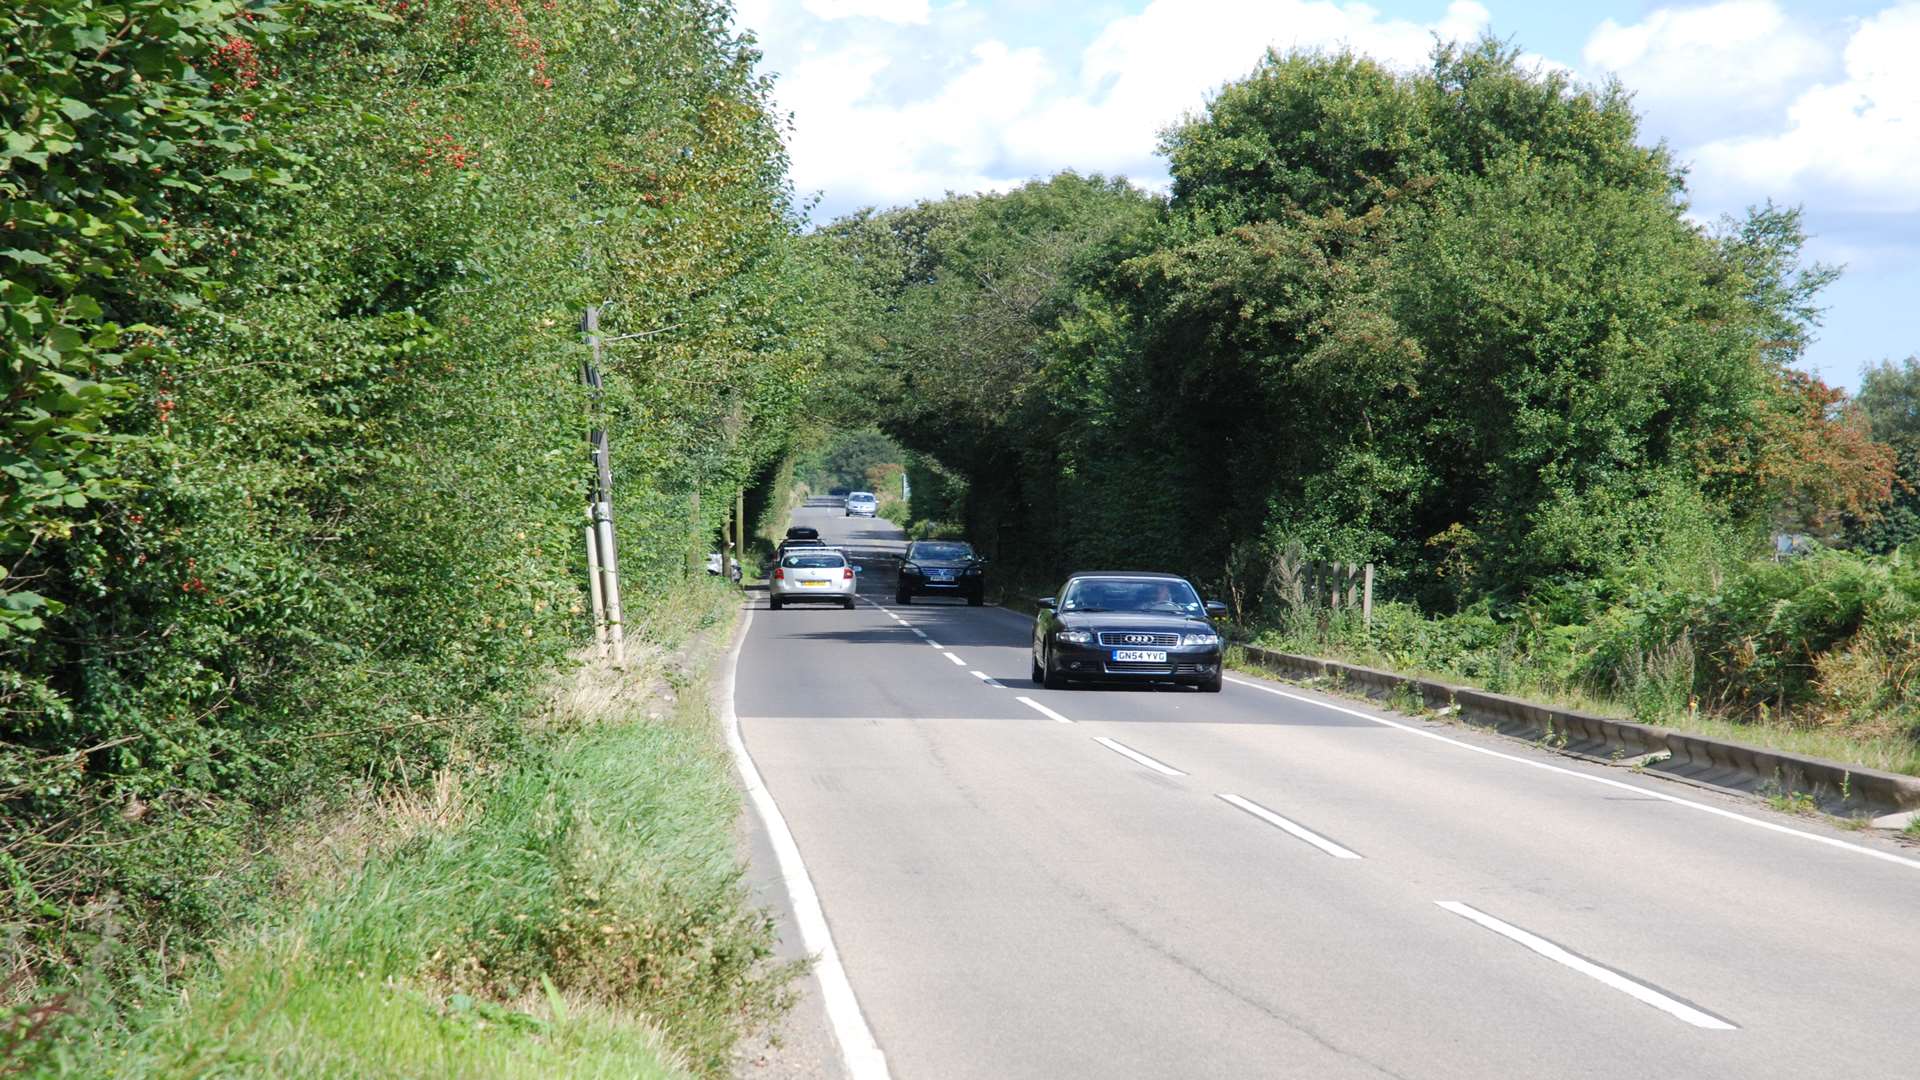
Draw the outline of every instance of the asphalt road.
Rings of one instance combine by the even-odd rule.
[[[894,606],[890,570],[872,562],[858,609],[757,610],[740,649],[733,702],[743,740],[799,851],[865,1023],[895,1077],[942,1077],[1769,1077],[1920,1076],[1920,851],[1666,781],[1558,757],[1509,740],[1240,676],[1217,696],[1176,689],[1045,691],[1029,681],[1027,618],[947,600]],[[886,524],[804,508],[795,518],[855,547],[880,548],[896,536]]]

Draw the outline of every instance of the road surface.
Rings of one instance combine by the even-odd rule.
[[[1217,696],[1176,689],[1045,691],[1029,681],[1029,620],[1009,611],[942,600],[895,606],[888,565],[870,562],[858,609],[755,610],[738,655],[733,705],[743,741],[804,863],[865,1026],[895,1077],[1709,1078],[1920,1075],[1920,851],[1659,779],[1557,757],[1508,740],[1239,675]],[[829,539],[869,548],[898,541],[890,525],[806,507],[795,515]]]

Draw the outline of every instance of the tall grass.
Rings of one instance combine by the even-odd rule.
[[[647,619],[632,675],[584,669],[539,718],[527,752],[510,762],[478,762],[433,776],[317,833],[288,884],[285,907],[229,937],[207,969],[158,1006],[115,1023],[80,1019],[16,1052],[11,1065],[46,1075],[501,1076],[650,1076],[724,1073],[736,1038],[779,1015],[794,966],[772,964],[773,925],[746,900],[732,830],[740,802],[704,691],[704,661],[719,650],[738,594],[717,582],[698,581],[663,601]]]
[[[1369,627],[1348,612],[1280,609],[1269,612],[1255,637],[1263,644],[1417,673],[1653,723],[1881,769],[1920,774],[1920,577],[1910,552],[1881,557],[1826,551],[1786,562],[1759,561],[1729,568],[1697,590],[1649,581],[1585,582],[1542,590],[1527,601],[1497,612],[1485,607],[1436,618],[1402,603],[1380,603]]]

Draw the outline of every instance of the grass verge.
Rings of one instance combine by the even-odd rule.
[[[748,905],[732,831],[740,800],[706,692],[706,667],[725,649],[739,594],[715,580],[702,580],[664,599],[641,624],[629,673],[584,667],[554,693],[526,753],[512,762],[471,761],[397,790],[294,841],[279,856],[291,871],[278,904],[219,944],[205,967],[143,1009],[92,1009],[54,1017],[0,1055],[0,1072],[48,1076],[547,1077],[721,1075],[735,1040],[783,1011],[794,966],[771,962],[774,929],[767,914]]]
[[[1528,678],[1523,669],[1512,671],[1499,680],[1478,679],[1457,671],[1400,666],[1381,652],[1328,641],[1310,645],[1274,638],[1257,638],[1254,643],[1280,650],[1392,671],[1405,676],[1446,682],[1618,719],[1638,720],[1688,733],[1750,744],[1772,750],[1811,756],[1878,770],[1920,776],[1920,743],[1901,731],[1865,731],[1832,725],[1799,724],[1780,720],[1731,720],[1699,708],[1668,709],[1651,716],[1626,701]],[[1269,672],[1241,657],[1233,666],[1264,674]]]

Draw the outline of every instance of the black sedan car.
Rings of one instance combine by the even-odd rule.
[[[1032,678],[1049,688],[1063,688],[1075,681],[1158,681],[1196,685],[1203,691],[1218,692],[1223,685],[1222,638],[1208,617],[1226,612],[1223,603],[1202,601],[1189,581],[1176,575],[1137,572],[1084,572],[1070,576],[1057,597],[1040,597],[1032,644]]]
[[[895,599],[899,604],[910,604],[913,597],[921,595],[948,595],[965,597],[970,606],[979,606],[983,603],[985,587],[985,559],[977,554],[969,543],[955,541],[915,541],[908,546],[900,567]]]

